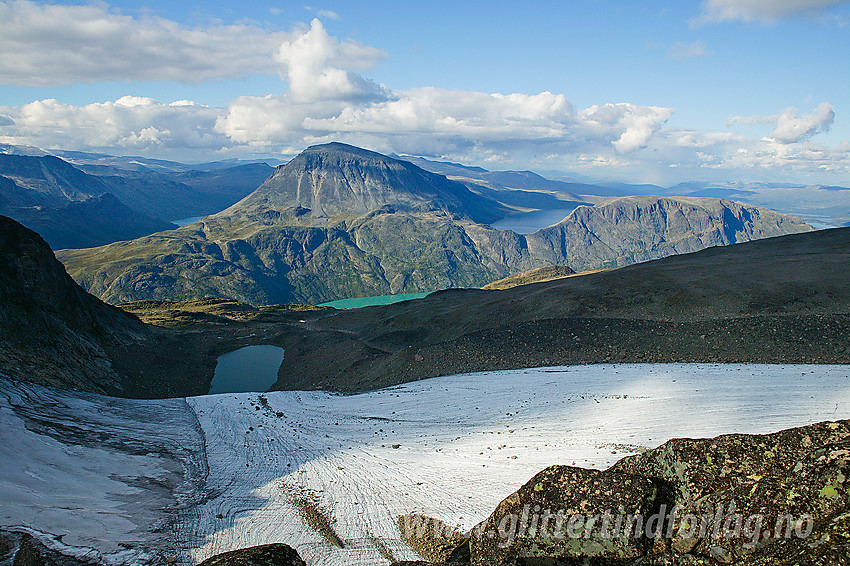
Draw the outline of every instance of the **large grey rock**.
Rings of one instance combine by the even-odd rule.
[[[621,561],[637,558],[645,554],[651,538],[644,535],[644,529],[658,510],[662,496],[660,488],[647,478],[626,473],[597,471],[568,466],[552,466],[540,472],[513,494],[501,502],[489,518],[472,530],[469,545],[472,565],[485,566],[551,559],[571,560],[586,559]]]
[[[764,435],[726,435],[710,439],[674,439],[653,450],[624,459],[607,471],[597,471],[556,465],[542,471],[499,505],[490,517],[472,530],[468,545],[473,566],[600,564],[622,566],[686,566],[732,564],[741,566],[850,564],[850,420],[820,423]],[[562,516],[578,518],[572,527],[567,520],[553,524],[552,510],[563,510]],[[631,518],[640,516],[642,531],[624,527]],[[614,511],[606,524],[605,511]],[[618,524],[618,515],[626,519]]]
[[[850,421],[837,421],[791,429],[768,435],[726,435],[712,439],[674,439],[654,450],[621,460],[611,470],[662,479],[675,487],[676,514],[672,521],[669,540],[673,551],[711,557],[722,563],[736,562],[754,553],[765,556],[807,554],[825,545],[832,547],[850,542]]]

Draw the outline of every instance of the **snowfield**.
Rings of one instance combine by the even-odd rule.
[[[350,397],[315,391],[229,394],[159,401],[124,400],[0,380],[0,529],[34,533],[48,545],[110,564],[196,563],[214,554],[257,544],[283,541],[296,548],[309,565],[373,564],[418,557],[400,540],[395,517],[415,510],[467,528],[484,519],[500,501],[544,467],[558,463],[605,469],[621,457],[681,436],[702,437],[734,432],[759,433],[850,416],[850,366],[810,365],[637,364],[559,367],[467,374],[435,378]]]

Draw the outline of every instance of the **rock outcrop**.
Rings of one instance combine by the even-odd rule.
[[[649,540],[643,534],[643,518],[657,514],[662,488],[646,477],[627,473],[597,471],[568,466],[553,466],[540,472],[516,492],[501,502],[488,519],[473,529],[468,543],[473,566],[487,566],[533,560],[542,561],[547,558],[612,560],[621,561],[638,558],[646,553]],[[637,523],[625,524],[615,532],[616,515],[640,518]],[[607,524],[603,521],[606,513],[611,516]]]
[[[307,566],[296,551],[288,545],[280,543],[273,543],[227,552],[214,556],[200,563],[199,566]]]
[[[605,472],[564,466],[553,466],[541,472],[502,502],[488,519],[472,529],[469,539],[462,544],[473,565],[558,564],[663,565],[690,565],[847,564],[850,559],[850,420],[821,423],[765,435],[726,435],[710,439],[674,439],[653,450],[625,458]]]
[[[768,435],[729,435],[707,440],[674,439],[654,450],[622,460],[613,467],[613,471],[638,474],[667,481],[676,489],[672,502],[678,511],[671,520],[669,544],[673,552],[711,557],[719,562],[730,563],[745,559],[756,551],[763,556],[790,554],[797,560],[805,560],[812,553],[817,556],[827,549],[850,542],[850,421],[838,421],[787,430]]]

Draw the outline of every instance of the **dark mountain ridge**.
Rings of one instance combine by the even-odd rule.
[[[135,317],[102,302],[82,290],[67,274],[44,240],[35,233],[6,217],[0,216],[0,372],[10,376],[20,375],[23,368],[42,377],[40,381],[66,387],[71,386],[103,392],[118,391],[122,388],[120,378],[111,367],[104,347],[136,340],[145,335],[144,325]]]
[[[791,235],[707,249],[606,271],[519,286],[499,291],[457,289],[434,293],[425,298],[389,305],[342,311],[310,321],[308,326],[293,329],[281,344],[287,351],[276,389],[365,390],[423,378],[458,373],[556,365],[627,362],[850,363],[850,252],[850,227]]]
[[[272,172],[272,168],[262,163],[250,163],[207,171],[187,170],[152,170],[140,165],[126,169],[112,165],[92,164],[75,166],[54,155],[31,155],[34,151],[20,153],[0,153],[0,213],[14,218],[42,235],[54,249],[93,247],[175,228],[171,220],[210,214],[221,211],[251,192]],[[96,161],[91,154],[83,154]]]
[[[19,380],[122,397],[148,397],[155,398],[203,394],[207,392],[219,350],[237,349],[232,340],[216,340],[208,347],[202,347],[189,336],[142,323],[136,316],[102,302],[79,287],[55,258],[49,246],[38,234],[7,217],[0,216],[0,374]]]
[[[441,176],[407,163],[341,143],[311,147],[277,171],[252,194],[224,211],[177,230],[88,250],[64,250],[58,255],[81,286],[111,303],[145,300],[183,300],[208,297],[229,298],[256,305],[292,302],[314,304],[345,298],[428,291],[456,287],[480,287],[505,276],[548,265],[565,265],[576,271],[617,266],[699,249],[812,229],[797,218],[718,199],[666,199],[658,197],[631,197],[606,201],[596,206],[579,206],[558,225],[524,236],[474,221],[505,213],[506,207]]]

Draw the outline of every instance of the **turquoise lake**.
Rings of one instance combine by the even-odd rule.
[[[408,300],[423,298],[429,294],[428,292],[421,292],[419,293],[411,293],[390,295],[366,297],[343,299],[322,303],[317,306],[327,306],[339,309],[353,309],[371,306],[384,305],[391,304]]]

